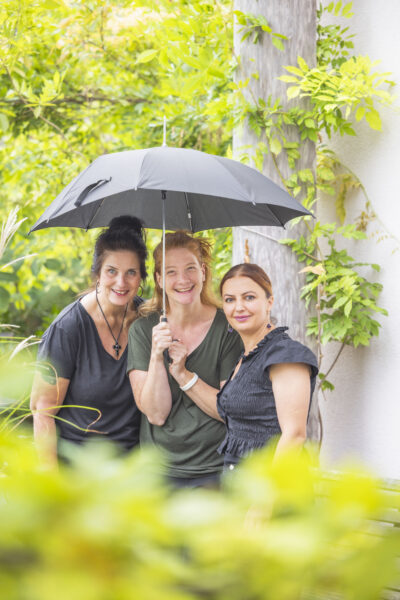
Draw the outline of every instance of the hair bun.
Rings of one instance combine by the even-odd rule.
[[[123,216],[114,217],[111,221],[109,227],[109,231],[113,233],[128,232],[134,232],[142,238],[144,237],[144,230],[142,221],[136,217],[129,215],[121,215]]]

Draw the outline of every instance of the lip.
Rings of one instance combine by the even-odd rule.
[[[190,288],[182,290],[176,289],[174,290],[178,293],[182,294],[186,293],[190,293],[194,288],[194,286],[191,286]]]
[[[243,316],[235,316],[234,319],[239,322],[244,322],[250,318],[250,315],[245,315]]]
[[[113,289],[112,290],[117,296],[122,297],[128,294],[128,290],[121,291]]]

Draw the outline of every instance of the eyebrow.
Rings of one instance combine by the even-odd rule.
[[[242,295],[242,296],[246,295],[250,293],[255,294],[256,292],[250,290],[245,292],[244,292],[238,295]],[[227,296],[233,296],[236,294],[231,294],[225,293],[222,295]]]
[[[194,261],[189,263],[188,263],[184,265],[186,267],[194,265],[196,265],[196,262]],[[166,269],[174,268],[178,268],[174,265],[170,265],[166,264]]]

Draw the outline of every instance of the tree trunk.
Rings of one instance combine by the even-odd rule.
[[[316,61],[316,0],[234,0],[234,8],[246,14],[261,15],[266,18],[273,31],[285,35],[288,39],[284,41],[284,50],[280,51],[273,45],[269,34],[264,32],[257,43],[253,43],[251,36],[242,42],[242,34],[235,26],[235,53],[240,56],[240,64],[236,74],[237,80],[251,79],[245,93],[251,103],[261,98],[266,101],[271,96],[273,101],[279,98],[284,108],[288,107],[286,92],[287,84],[277,78],[285,73],[284,65],[297,65],[297,57],[301,56],[312,67]],[[288,325],[290,336],[316,350],[316,345],[305,334],[308,315],[304,304],[300,299],[300,291],[305,279],[299,272],[302,267],[290,249],[277,242],[284,237],[295,238],[307,233],[306,224],[300,223],[292,228],[289,223],[286,230],[274,227],[234,228],[233,264],[244,262],[247,247],[249,260],[262,266],[271,278],[274,294],[273,316],[279,325]],[[234,132],[233,149],[235,158],[242,156],[247,146],[254,148],[260,140],[246,123]],[[307,168],[315,171],[315,144],[309,141],[301,145],[301,155],[296,164],[297,170]],[[264,160],[263,173],[283,187],[281,179],[272,157],[269,153]],[[316,397],[310,414],[308,435],[314,439],[318,437],[318,409]],[[282,151],[275,159],[282,175],[285,179],[291,174],[285,155]],[[287,133],[289,141],[299,141],[293,126]],[[290,100],[290,107],[296,102],[306,108],[304,100]],[[252,74],[258,72],[259,77],[252,78]]]

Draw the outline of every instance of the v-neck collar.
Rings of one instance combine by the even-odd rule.
[[[93,318],[82,304],[80,299],[77,300],[78,305],[83,312],[87,317],[93,327],[95,331],[98,343],[101,347],[106,355],[111,358],[114,362],[119,363],[123,358],[127,350],[128,342],[123,351],[120,355],[120,359],[115,357],[105,349],[99,334],[97,327]]]

